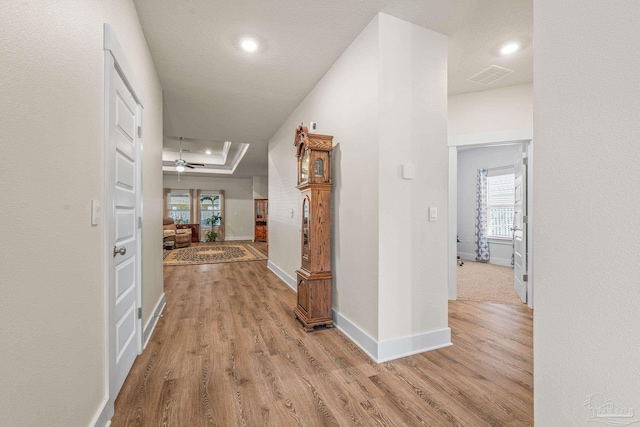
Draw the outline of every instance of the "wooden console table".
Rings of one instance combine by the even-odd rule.
[[[200,240],[200,224],[177,224],[176,227],[178,229],[186,229],[188,228],[192,230],[191,238],[191,242],[193,243],[201,241]]]

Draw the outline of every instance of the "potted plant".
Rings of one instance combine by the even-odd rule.
[[[211,226],[211,230],[205,233],[205,242],[215,242],[220,235],[215,231],[214,232],[214,227],[222,221],[222,217],[215,213],[204,221],[209,226]],[[219,199],[219,196],[209,197],[211,196],[202,196],[201,199],[201,203],[206,200],[210,200],[213,206],[214,201]]]

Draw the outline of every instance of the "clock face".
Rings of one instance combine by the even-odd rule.
[[[309,180],[309,153],[308,149],[305,148],[303,156],[301,162],[301,175],[300,180],[301,182],[305,182]]]

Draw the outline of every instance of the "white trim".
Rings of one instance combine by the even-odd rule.
[[[143,229],[142,225],[143,211],[143,186],[142,181],[143,159],[143,143],[142,136],[137,135],[144,135],[143,114],[143,109],[142,105],[138,103],[136,112],[137,120],[136,126],[142,130],[141,134],[136,133],[136,177],[135,177],[137,189],[136,194],[136,209],[137,217],[135,218],[137,235],[136,244],[136,279],[138,284],[136,287],[138,305],[139,309],[143,307],[143,292],[142,288],[143,278],[142,274],[143,268]],[[141,335],[139,342],[136,342],[138,354],[141,354],[144,348],[143,327],[143,319],[138,317],[136,327]]]
[[[528,221],[527,226],[528,230],[527,241],[527,259],[528,263],[527,268],[528,279],[527,286],[527,304],[529,308],[534,309],[534,290],[533,292],[534,270],[533,266],[534,260],[534,241],[533,237],[534,221],[533,211],[534,201],[534,190],[533,167],[534,162],[533,151],[533,144],[532,142],[527,145],[527,207]]]
[[[335,309],[332,309],[334,325],[352,341],[376,363],[381,363],[415,354],[451,346],[451,331],[449,327],[441,329],[405,337],[379,342],[372,337]]]
[[[464,260],[475,261],[475,254],[471,253],[458,252],[457,255],[457,256],[461,256],[459,257]]]
[[[504,266],[507,267],[512,267],[513,269],[513,265],[511,263],[511,259],[498,258],[491,256],[490,255],[490,259],[489,264],[494,265]]]
[[[380,363],[424,352],[451,346],[451,331],[449,327],[441,329],[410,336],[384,341],[378,343],[378,358],[377,363]]]
[[[498,258],[491,256],[490,259],[489,264],[498,265],[509,267],[513,267],[513,265],[511,265],[511,260],[509,259]],[[458,252],[457,256],[458,256],[463,260],[471,261],[475,261],[475,254],[470,253]]]
[[[457,165],[458,151],[456,147],[449,147],[449,157],[448,196],[448,235],[447,239],[448,245],[448,298],[451,300],[457,300],[457,262],[456,258],[457,250]],[[455,173],[450,172],[455,170]]]
[[[111,180],[110,171],[111,153],[110,148],[110,128],[111,94],[112,90],[111,81],[115,72],[121,77],[131,92],[137,104],[137,126],[142,126],[143,94],[141,87],[121,48],[119,43],[109,24],[105,23],[103,27],[104,45],[104,85],[105,90],[104,103],[104,138],[105,160],[104,181],[105,189],[103,225],[103,230],[105,238],[104,259],[105,266],[104,273],[104,349],[105,353],[104,388],[104,399],[102,406],[94,422],[99,426],[111,424],[110,419],[114,412],[114,403],[116,396],[112,396],[113,391],[111,386],[112,362],[110,348],[110,329],[112,314],[111,299],[109,290],[110,280],[110,272],[113,261],[112,242],[110,241],[111,231],[112,212],[109,206],[113,198],[113,193],[110,187]],[[138,187],[138,193],[136,199],[136,208],[138,216],[142,217],[142,138],[136,137],[136,156],[137,160],[136,183]],[[142,305],[142,230],[137,227],[138,236],[136,250],[137,263],[136,280],[136,297],[137,307]],[[140,340],[136,343],[138,354],[142,352],[142,319],[136,319],[136,327]]]
[[[450,328],[446,328],[438,330],[381,342],[378,342],[372,337],[335,309],[332,309],[332,315],[334,322],[334,326],[344,334],[376,363],[380,363],[423,352],[445,347],[452,345]],[[291,277],[280,268],[268,260],[267,267],[292,289],[296,292],[296,280]]]
[[[216,165],[205,162],[210,166],[191,170],[188,169],[180,173],[216,174],[226,174],[230,175],[234,173],[241,160],[242,160],[248,149],[250,144],[246,143],[241,143],[229,165]],[[175,166],[169,165],[164,165],[162,168],[163,172],[171,172],[178,173]]]
[[[332,313],[335,327],[341,331],[344,334],[362,350],[373,360],[377,362],[378,360],[378,344],[376,340],[357,326],[347,318],[333,308]]]
[[[124,81],[129,87],[138,104],[143,105],[144,93],[143,95],[142,87],[137,80],[132,68],[129,64],[115,34],[111,28],[110,24],[105,23],[103,28],[104,32],[104,50],[110,52],[116,63],[116,67],[120,72]]]
[[[448,146],[452,147],[492,145],[497,144],[520,142],[530,142],[533,138],[533,128],[527,128],[525,129],[519,129],[482,133],[466,134],[449,136],[448,141]]]
[[[297,293],[296,284],[297,284],[295,279],[284,272],[281,268],[275,265],[270,259],[267,264],[268,269],[270,270],[284,282],[292,289]]]
[[[149,341],[154,331],[158,321],[163,311],[166,306],[166,296],[163,292],[155,307],[149,320],[145,326],[143,332],[143,349],[147,347]]]
[[[509,246],[513,245],[513,238],[509,237],[505,237],[487,236],[488,240],[490,244],[505,245]]]
[[[111,410],[108,409],[109,399],[105,397],[102,402],[99,409],[90,424],[91,427],[109,427],[111,424],[111,417],[110,413],[113,414],[113,403],[111,406]]]
[[[227,236],[226,235],[224,241],[253,241],[254,236],[230,236],[232,237]]]

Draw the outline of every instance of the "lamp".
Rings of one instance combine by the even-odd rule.
[[[185,167],[182,165],[177,165],[176,167],[176,171],[180,173],[185,171]]]

